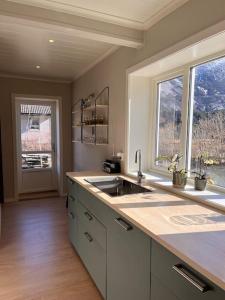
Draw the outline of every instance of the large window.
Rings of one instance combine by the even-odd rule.
[[[225,186],[225,58],[221,58],[197,66],[192,69],[193,91],[192,132],[191,163],[191,167],[195,169],[195,164],[196,158],[199,154],[199,152],[205,154],[211,162],[211,165],[207,168],[213,181],[218,185]]]
[[[158,108],[157,131],[157,141],[156,150],[157,156],[163,156],[172,155],[177,152],[181,152],[181,118],[182,106],[183,84],[183,76],[178,77],[174,78],[158,83],[157,87],[158,91]],[[158,161],[155,163],[159,166],[163,166],[166,165],[165,161]]]
[[[155,86],[156,94],[155,92],[157,118],[156,119],[156,137],[155,144],[154,159],[159,156],[169,156],[182,151],[186,160],[184,163],[189,171],[195,169],[196,159],[199,155],[204,155],[207,159],[209,163],[208,172],[215,184],[220,186],[225,187],[225,58],[222,57],[194,66],[189,65],[184,68],[184,75],[176,77],[172,76],[169,80],[168,73],[164,80],[163,77],[156,81]],[[153,161],[151,165],[157,168],[166,167],[165,163]],[[189,82],[189,84],[184,84],[184,81]]]

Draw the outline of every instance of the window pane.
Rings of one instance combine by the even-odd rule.
[[[21,104],[21,142],[22,152],[29,151],[51,151],[51,106],[37,105],[33,105]]]
[[[41,154],[37,153],[39,154],[22,154],[22,169],[36,169],[51,168],[52,166],[52,158],[51,154]]]
[[[217,185],[225,186],[225,58],[221,58],[203,64],[193,68],[194,93],[192,134],[192,151],[191,162],[192,168],[195,168],[195,158],[202,152],[214,161],[214,165],[208,167],[208,173]]]
[[[181,116],[182,106],[183,84],[183,76],[175,78],[162,82],[158,84],[158,105],[159,109],[158,116],[158,121],[157,144],[157,151],[156,156],[171,156],[176,153],[181,151],[181,142],[180,138],[181,132]],[[167,166],[168,163],[159,161],[155,164],[158,166]]]

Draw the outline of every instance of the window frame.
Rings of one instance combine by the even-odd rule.
[[[164,81],[166,81],[183,75],[183,87],[182,108],[181,115],[182,113],[181,146],[181,151],[184,157],[182,161],[181,167],[188,169],[188,182],[193,184],[194,180],[190,178],[191,151],[192,143],[192,131],[193,109],[194,84],[193,75],[193,69],[199,65],[225,57],[225,51],[224,51],[208,56],[204,57],[195,61],[193,61],[180,67],[171,69],[171,70],[150,78],[150,86],[151,90],[150,95],[150,100],[152,109],[152,113],[150,117],[150,138],[149,147],[150,151],[149,168],[150,172],[154,172],[168,177],[168,172],[166,168],[156,166],[155,161],[156,156],[157,152],[156,150],[157,138],[158,132],[157,132],[159,113],[158,84]],[[225,193],[225,187],[214,184],[210,185],[210,189],[220,192]]]
[[[151,88],[152,92],[151,95],[153,107],[153,114],[151,128],[150,132],[151,132],[150,140],[152,141],[150,149],[151,149],[151,155],[150,170],[164,174],[169,174],[166,168],[156,166],[155,161],[156,156],[157,158],[157,148],[158,130],[159,112],[160,114],[159,106],[160,104],[158,90],[158,85],[163,82],[174,79],[178,77],[183,77],[183,93],[182,97],[181,118],[182,125],[181,132],[181,138],[180,142],[181,146],[181,151],[184,156],[182,163],[182,167],[185,167],[186,156],[187,132],[187,122],[185,116],[188,112],[188,107],[187,98],[189,93],[185,92],[186,88],[189,83],[188,77],[185,68],[181,68],[165,73],[151,79]]]

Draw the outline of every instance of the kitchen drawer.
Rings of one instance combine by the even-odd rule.
[[[70,241],[75,248],[77,251],[78,249],[78,229],[77,218],[75,214],[71,211],[68,211],[69,223],[69,237]]]
[[[152,274],[166,286],[174,295],[181,300],[202,300],[200,299],[209,300],[225,300],[225,291],[216,286],[203,276],[189,266],[177,257],[160,245],[157,242],[153,241],[152,246],[151,269]],[[201,291],[205,286],[206,291]]]
[[[153,274],[151,277],[151,300],[179,300],[170,290],[165,287],[165,285],[161,283],[159,279],[157,279]]]
[[[79,247],[78,250],[79,254],[83,262],[90,274],[96,285],[104,298],[106,300],[106,251],[97,240],[91,233],[85,224],[83,224],[79,219],[78,228]]]
[[[79,188],[78,184],[68,177],[67,178],[68,194],[74,197],[77,197],[78,190]]]
[[[73,196],[69,194],[68,195],[68,210],[69,214],[71,212],[75,215],[76,215],[76,211],[77,201],[74,196]]]
[[[77,214],[78,218],[86,227],[91,235],[92,236],[96,239],[103,249],[106,249],[106,229],[103,224],[102,225],[95,216],[84,206],[78,201],[77,208]]]
[[[83,188],[84,187],[79,186],[78,192],[78,196],[79,202],[83,205],[91,212],[96,216],[99,221],[107,227],[110,214],[112,209],[110,208],[106,205],[99,199]]]

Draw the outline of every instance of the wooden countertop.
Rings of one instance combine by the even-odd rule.
[[[209,279],[220,287],[225,290],[225,214],[193,201],[172,194],[163,190],[152,188],[153,192],[149,194],[139,194],[122,196],[113,198],[102,192],[84,180],[85,177],[108,176],[104,173],[100,172],[71,172],[66,175],[85,188],[96,197],[122,215],[147,234],[165,247],[170,251]],[[120,175],[120,176],[134,182],[130,177]],[[150,187],[147,181],[142,186]]]

